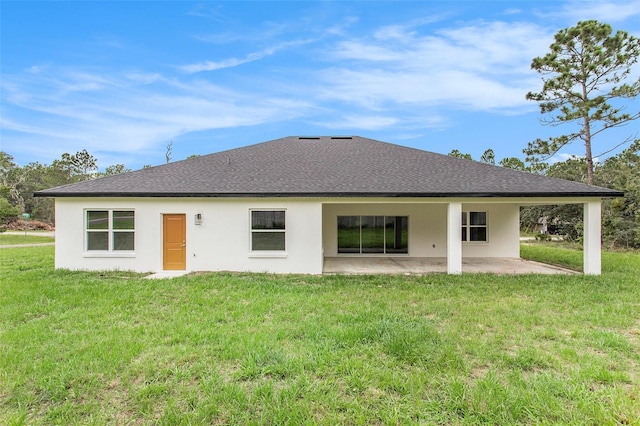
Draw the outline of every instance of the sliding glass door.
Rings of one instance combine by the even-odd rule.
[[[365,254],[408,254],[408,216],[338,216],[338,253]]]

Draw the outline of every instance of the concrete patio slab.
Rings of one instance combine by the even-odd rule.
[[[398,257],[326,257],[324,261],[324,268],[323,273],[328,274],[408,274],[447,273],[447,258],[420,258]],[[462,273],[526,274],[573,274],[577,272],[558,267],[517,258],[466,258],[462,260]]]

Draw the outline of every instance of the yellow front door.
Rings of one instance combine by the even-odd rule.
[[[186,218],[185,214],[165,214],[163,217],[163,270],[186,270]]]

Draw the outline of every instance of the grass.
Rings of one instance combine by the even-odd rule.
[[[542,243],[535,243],[521,244],[520,249],[520,256],[525,259],[531,260],[554,265],[577,271],[583,271],[583,252],[579,250],[563,247],[551,242],[546,242]]]
[[[640,255],[608,252],[603,258],[603,276],[498,276],[494,275],[358,276],[315,276],[217,273],[192,275],[169,280],[142,280],[140,275],[118,271],[99,273],[53,270],[53,247],[4,248],[0,262],[0,424],[453,424],[640,424],[640,288],[637,277]],[[528,255],[553,256],[538,246],[528,247]]]
[[[0,246],[5,245],[30,244],[53,243],[56,239],[52,237],[38,236],[28,235],[8,234],[0,233]]]
[[[520,256],[525,259],[531,260],[563,267],[577,271],[583,271],[583,252],[578,244],[559,241],[560,242],[530,242],[526,244],[521,244],[520,251]],[[640,252],[636,251],[622,251],[618,252],[606,251],[602,251],[602,270],[604,274],[613,273],[624,273],[628,274],[628,279],[634,279],[633,274],[637,273],[639,266]]]

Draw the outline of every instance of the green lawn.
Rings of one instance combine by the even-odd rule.
[[[170,280],[142,280],[138,275],[124,272],[92,273],[53,270],[53,247],[7,248],[0,251],[0,424],[330,424],[640,424],[640,255],[605,253],[602,276],[500,276],[490,275],[364,276],[289,276],[223,273],[194,275]],[[551,256],[535,252],[545,247],[530,246],[527,255]]]
[[[0,246],[4,245],[27,244],[33,244],[52,243],[56,240],[52,237],[42,236],[27,235],[21,234],[21,235],[0,233]]]
[[[520,252],[521,257],[526,259],[560,266],[577,271],[583,271],[583,252],[570,246],[563,242],[549,242],[537,243],[532,243],[522,244]],[[627,279],[635,280],[640,268],[640,252],[616,252],[602,251],[602,270],[604,274],[613,273],[628,273]]]

